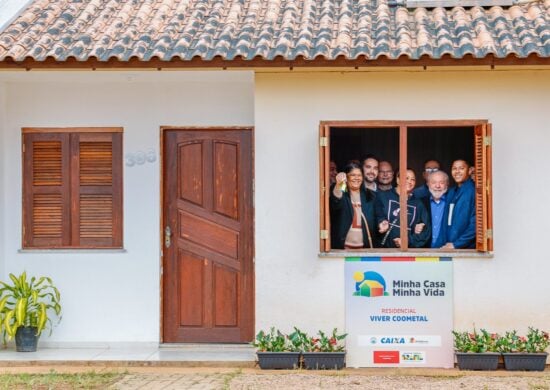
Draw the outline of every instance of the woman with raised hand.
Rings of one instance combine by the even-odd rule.
[[[376,239],[373,235],[375,231],[374,200],[374,196],[371,192],[366,190],[363,184],[364,179],[361,166],[355,163],[349,163],[344,170],[336,175],[336,183],[331,192],[330,201],[331,211],[337,216],[335,230],[335,241],[331,246],[336,249],[350,249],[373,248]]]

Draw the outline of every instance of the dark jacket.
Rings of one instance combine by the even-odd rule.
[[[390,228],[389,233],[382,234],[382,238],[387,234],[386,240],[383,247],[395,248],[394,239],[400,237],[400,229],[399,224],[400,213],[398,212],[399,206],[399,194],[394,190],[377,193],[375,207],[376,221],[377,225],[386,219],[390,224]],[[408,235],[409,247],[419,248],[424,247],[431,237],[431,227],[429,221],[429,213],[426,209],[422,201],[411,195],[408,200]],[[419,223],[423,223],[426,225],[420,234],[414,234],[414,226]],[[395,210],[396,215],[392,215]]]
[[[449,214],[447,230],[447,242],[451,242],[456,249],[468,249],[475,248],[476,228],[475,195],[475,184],[470,178],[459,187],[452,188],[452,198],[449,196]]]
[[[335,216],[335,221],[330,220],[333,227],[333,233],[334,240],[332,244],[332,248],[337,249],[344,249],[345,239],[352,224],[354,213],[349,192],[344,192],[342,198],[339,199],[335,197],[331,190],[330,197],[330,214]],[[361,186],[360,193],[361,205],[362,211],[367,221],[371,236],[373,246],[376,246],[377,239],[374,209],[374,196],[372,192],[365,189],[364,186]],[[369,242],[366,228],[364,222],[362,225],[364,247],[369,249]]]
[[[413,195],[418,199],[422,199],[430,196],[431,195],[427,184],[424,184],[419,187],[418,187],[413,190]]]

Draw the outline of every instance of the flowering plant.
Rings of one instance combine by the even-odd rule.
[[[320,330],[318,333],[318,337],[311,337],[307,343],[306,342],[305,350],[309,352],[340,352],[344,351],[345,347],[341,342],[347,337],[347,333],[342,334],[338,334],[337,328],[333,328],[332,334],[326,334]]]
[[[530,353],[544,353],[550,344],[550,339],[548,333],[535,328],[529,327],[528,330],[527,336],[522,336],[518,335],[516,330],[506,332],[504,336],[500,337],[498,341],[498,348],[500,352],[507,353],[519,352]]]
[[[454,337],[454,347],[457,352],[486,353],[484,352],[496,352],[498,348],[497,342],[499,338],[498,334],[494,333],[490,333],[483,328],[478,331],[474,328],[473,332],[466,332],[468,331],[461,332],[453,331],[452,333]]]
[[[296,327],[294,327],[294,331],[288,335],[283,333],[279,330],[271,327],[269,331],[260,330],[251,344],[261,352],[339,352],[344,351],[344,345],[340,343],[348,334],[338,334],[337,328],[333,329],[332,334],[326,334],[319,330],[317,337],[311,337]]]
[[[269,332],[265,332],[262,330],[259,331],[255,339],[252,343],[253,346],[257,348],[261,352],[284,352],[289,350],[288,336],[285,335],[278,330],[273,327],[271,327]]]

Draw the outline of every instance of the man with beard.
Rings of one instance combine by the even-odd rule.
[[[419,199],[429,197],[430,193],[428,187],[428,176],[433,173],[440,169],[440,164],[438,160],[433,159],[429,159],[424,162],[424,169],[422,174],[425,182],[423,185],[415,189],[414,192],[415,197]]]
[[[364,159],[362,165],[363,172],[364,178],[364,182],[365,188],[373,192],[377,192],[378,188],[376,181],[378,176],[379,162],[378,158],[371,154],[368,154]]]
[[[430,174],[427,180],[430,196],[422,199],[427,210],[429,210],[432,235],[426,247],[435,248],[440,248],[447,243],[446,237],[446,233],[448,214],[449,209],[447,199],[447,193],[449,182],[449,177],[444,171],[437,171]],[[415,233],[420,233],[424,227],[422,223],[415,226]]]

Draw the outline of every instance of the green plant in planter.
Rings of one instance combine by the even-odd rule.
[[[502,353],[504,363],[506,370],[516,371],[520,370],[535,371],[544,371],[548,353],[545,351],[550,344],[549,333],[530,327],[526,336],[519,336],[515,330],[506,332],[504,336],[500,337],[498,341],[499,349]]]
[[[548,333],[535,328],[529,327],[527,335],[523,336],[518,335],[516,330],[506,332],[504,336],[500,337],[498,341],[499,351],[505,353],[543,353],[550,345],[550,338]]]
[[[485,329],[481,329],[478,331],[474,328],[472,333],[466,331],[462,332],[454,331],[452,333],[454,337],[454,347],[456,352],[475,353],[497,352],[498,348],[497,342],[499,338],[498,334],[494,333],[488,333]]]
[[[289,350],[287,339],[287,336],[282,333],[278,330],[273,327],[271,327],[269,332],[265,332],[262,330],[259,331],[255,339],[252,343],[253,346],[257,348],[261,352],[284,352]]]
[[[12,284],[5,283],[0,281],[0,312],[2,316],[2,322],[4,333],[4,338],[7,334],[9,340],[15,336],[17,331],[21,327],[31,327],[36,328],[36,336],[39,336],[44,329],[49,325],[51,326],[52,322],[50,318],[49,311],[54,311],[57,316],[61,314],[60,293],[49,277],[32,278],[28,281],[26,272],[23,272],[19,277],[9,274]]]
[[[517,330],[507,331],[503,336],[499,337],[497,343],[499,352],[506,353],[519,352],[523,352],[523,348],[521,344],[520,337],[517,333]]]
[[[548,333],[535,328],[529,327],[527,335],[525,340],[521,339],[522,343],[524,343],[524,348],[527,353],[540,353],[544,352],[550,345],[550,338]]]
[[[289,346],[289,350],[295,352],[302,352],[307,350],[307,346],[309,345],[310,339],[307,334],[296,327],[294,327],[294,331],[288,335]]]
[[[300,332],[296,331],[290,335],[286,335],[271,326],[269,332],[259,331],[251,345],[257,348],[258,363],[261,369],[289,369],[298,368],[301,348]]]
[[[345,347],[341,342],[347,337],[347,333],[342,334],[338,334],[337,328],[333,328],[332,334],[326,334],[320,330],[318,333],[318,337],[311,338],[307,346],[306,350],[312,352],[340,352],[344,351]]]

